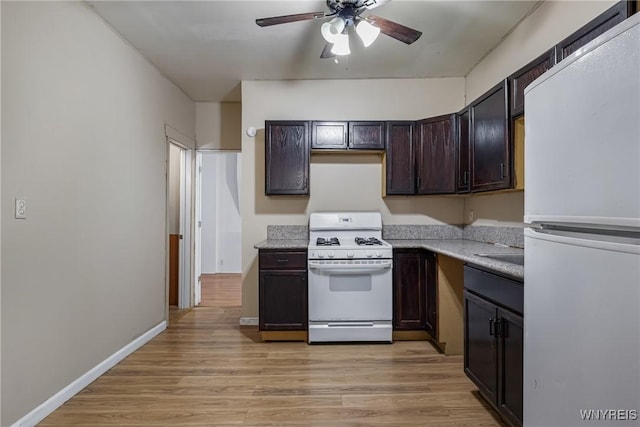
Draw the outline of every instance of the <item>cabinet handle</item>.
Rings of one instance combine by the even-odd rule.
[[[421,178],[419,175],[417,178],[417,188],[419,189],[421,186]]]
[[[463,174],[463,184],[466,185],[468,184],[469,176],[469,172],[467,171],[466,170]]]
[[[504,179],[505,177],[505,163],[501,163],[500,165],[501,179]]]
[[[497,319],[494,324],[495,325],[494,329],[494,333],[496,337],[498,337],[502,336],[502,326],[503,324],[502,319]]]
[[[508,336],[508,322],[503,319],[499,319],[501,320],[498,320],[500,327],[500,336],[507,338]]]
[[[490,336],[494,336],[495,334],[495,320],[494,318],[490,318],[489,321],[489,334]]]
[[[281,264],[289,262],[288,261],[288,259],[277,259],[276,262]]]

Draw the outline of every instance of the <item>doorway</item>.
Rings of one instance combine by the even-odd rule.
[[[192,240],[191,235],[192,196],[191,192],[192,182],[192,150],[180,144],[174,140],[168,137],[167,176],[167,221],[168,243],[168,304],[170,308],[184,309],[192,307],[191,288],[191,267],[192,251],[191,244]]]
[[[241,259],[241,222],[239,197],[241,173],[240,168],[240,153],[227,151],[198,151],[196,155],[197,172],[196,187],[196,267],[199,277],[195,300],[203,306],[213,306],[218,303],[235,305],[237,297],[240,293],[242,264]]]

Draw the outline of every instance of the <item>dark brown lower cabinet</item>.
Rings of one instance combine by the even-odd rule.
[[[271,251],[261,250],[259,254],[259,331],[302,331],[307,330],[308,321],[307,308],[307,280],[306,251]]]
[[[523,318],[522,314],[523,296],[523,287],[521,283],[480,270],[465,265],[464,315],[464,369],[466,374],[477,386],[481,394],[496,410],[510,426],[522,426],[523,394]]]
[[[393,278],[393,322],[394,330],[426,330],[434,340],[437,340],[437,300],[436,263],[435,254],[421,249],[399,249],[394,251]]]

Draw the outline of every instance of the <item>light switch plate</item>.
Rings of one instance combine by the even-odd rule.
[[[26,200],[17,198],[15,200],[15,218],[18,219],[26,219]]]

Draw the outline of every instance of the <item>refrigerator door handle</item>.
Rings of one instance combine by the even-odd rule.
[[[526,237],[575,246],[580,246],[611,251],[640,254],[640,238],[612,236],[600,234],[591,234],[583,232],[579,232],[555,230],[547,230],[527,228],[523,231]]]

